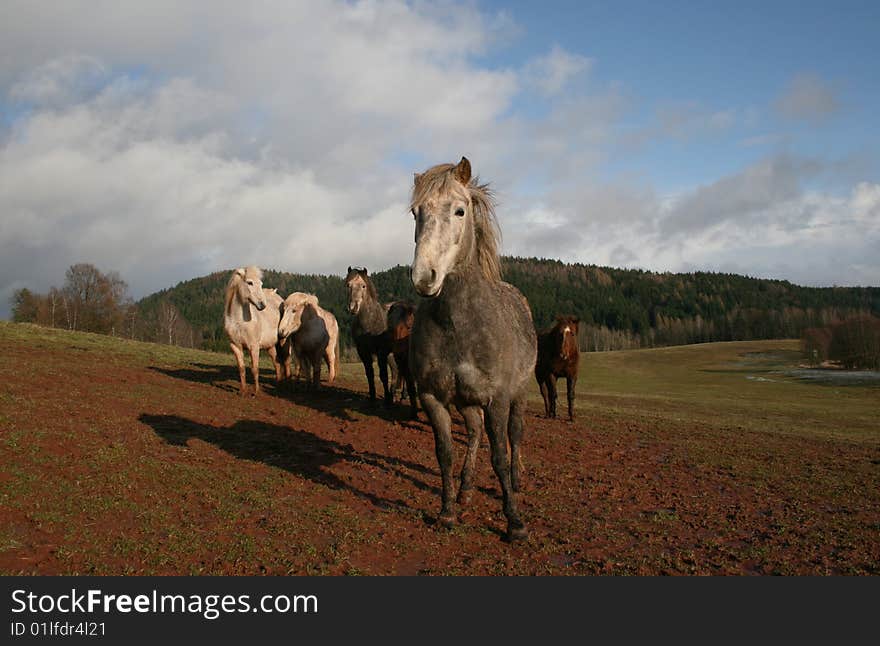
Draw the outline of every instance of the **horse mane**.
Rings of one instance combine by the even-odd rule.
[[[297,307],[301,305],[311,304],[316,307],[320,306],[317,296],[311,293],[299,292],[293,292],[284,299],[283,304],[286,307]]]
[[[500,231],[495,213],[495,196],[488,183],[481,184],[478,176],[473,176],[469,181],[466,188],[469,194],[474,223],[476,247],[479,267],[487,280],[497,282],[501,280],[501,268],[498,250]],[[449,193],[458,191],[461,184],[454,175],[455,164],[439,164],[416,176],[410,208],[415,208],[435,192]]]
[[[248,278],[262,280],[263,276],[262,270],[256,266],[249,266],[247,267],[239,267],[234,270],[225,290],[225,310],[226,314],[231,314],[232,304],[235,298],[236,291],[241,280],[245,280]]]
[[[378,293],[371,279],[369,278],[367,269],[363,267],[349,267],[349,270],[345,280],[346,286],[350,282],[355,275],[359,275],[364,281],[367,287],[368,295],[374,300],[378,301]]]

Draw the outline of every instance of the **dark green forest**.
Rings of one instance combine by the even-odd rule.
[[[785,281],[754,278],[734,274],[703,272],[673,274],[564,263],[555,260],[507,257],[503,259],[503,278],[518,287],[529,300],[538,329],[550,325],[558,314],[572,314],[581,318],[580,340],[582,350],[606,350],[718,341],[800,337],[806,328],[823,326],[856,314],[880,314],[880,287],[801,287]],[[221,350],[228,347],[223,329],[223,294],[231,269],[187,281],[137,301],[131,325],[134,337]],[[299,290],[316,294],[323,307],[333,312],[339,319],[343,350],[351,345],[350,329],[351,317],[347,311],[347,295],[341,276],[303,275],[265,269],[264,286],[277,288],[282,296]],[[401,300],[419,302],[409,279],[409,267],[398,266],[371,274],[382,301]],[[178,314],[172,322],[169,314],[172,310]]]

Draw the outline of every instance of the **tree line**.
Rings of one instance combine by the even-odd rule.
[[[806,329],[825,327],[852,317],[880,315],[880,287],[802,287],[783,281],[712,272],[662,273],[565,263],[548,259],[505,257],[502,261],[504,279],[520,288],[530,303],[537,328],[547,328],[559,314],[571,314],[581,318],[579,345],[586,351],[627,349],[706,342],[801,337]],[[90,265],[74,265],[69,271],[64,287],[41,296],[21,289],[13,297],[13,319],[208,349],[225,350],[228,346],[223,327],[223,298],[231,269],[186,281],[132,303],[127,296],[124,282],[113,272],[102,274]],[[343,353],[352,346],[346,289],[342,277],[264,270],[264,286],[277,288],[281,295],[302,291],[316,294],[323,307],[333,312],[339,321]],[[402,300],[418,302],[406,266],[398,266],[370,274],[383,301]],[[97,275],[102,288],[83,293],[80,274]]]
[[[140,302],[134,302],[129,295],[127,283],[114,271],[105,273],[90,263],[79,263],[71,266],[65,273],[65,280],[61,287],[52,286],[46,294],[35,293],[26,288],[16,290],[12,297],[12,321],[27,322],[45,326],[119,336],[134,339],[198,348],[203,346],[202,334],[183,317],[170,299],[162,299],[151,308],[145,309]]]
[[[880,317],[863,314],[837,321],[822,327],[812,327],[805,330],[801,339],[801,347],[804,355],[811,365],[820,366],[829,361],[847,369],[861,369],[880,370]]]

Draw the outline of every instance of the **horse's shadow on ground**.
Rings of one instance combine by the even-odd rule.
[[[292,385],[287,384],[277,389],[276,394],[289,400],[293,403],[345,422],[355,422],[370,418],[375,418],[419,432],[431,432],[415,419],[411,418],[408,402],[396,402],[389,406],[385,405],[384,400],[380,397],[371,401],[367,395],[345,387],[322,384],[319,389],[314,389],[301,383]]]
[[[408,503],[400,499],[394,500],[358,488],[334,475],[329,467],[342,462],[374,466],[389,475],[407,480],[417,488],[439,496],[439,489],[423,481],[418,475],[440,478],[438,472],[417,463],[368,451],[356,451],[352,446],[325,439],[307,431],[255,420],[240,420],[227,427],[199,423],[176,415],[160,415],[143,413],[138,417],[139,421],[149,426],[170,445],[187,446],[188,439],[198,439],[218,447],[236,458],[260,462],[281,469],[336,490],[347,491],[382,509],[400,509],[413,511]]]
[[[149,369],[174,378],[199,383],[207,384],[220,389],[231,392],[239,391],[239,375],[237,367],[230,365],[194,363],[192,368],[182,368],[174,369],[155,366],[150,366]],[[260,368],[260,375],[261,389],[268,378],[274,380],[274,372]],[[249,387],[253,386],[250,369],[248,368],[247,375]]]
[[[316,390],[304,380],[293,380],[278,384],[273,370],[260,368],[260,386],[263,394],[289,400],[294,404],[312,409],[345,422],[355,422],[370,417],[401,425],[412,430],[426,432],[423,427],[410,417],[408,402],[396,402],[389,407],[385,405],[381,397],[371,401],[364,393],[324,383]],[[176,379],[205,384],[229,392],[239,392],[239,375],[237,367],[231,365],[194,363],[191,368],[167,368],[151,365],[149,369]],[[248,392],[252,393],[253,384],[249,368],[247,374]]]

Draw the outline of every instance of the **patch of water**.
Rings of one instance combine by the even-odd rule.
[[[840,370],[814,369],[797,369],[784,372],[786,375],[808,381],[825,383],[837,385],[875,385],[880,386],[880,371],[862,371]]]

